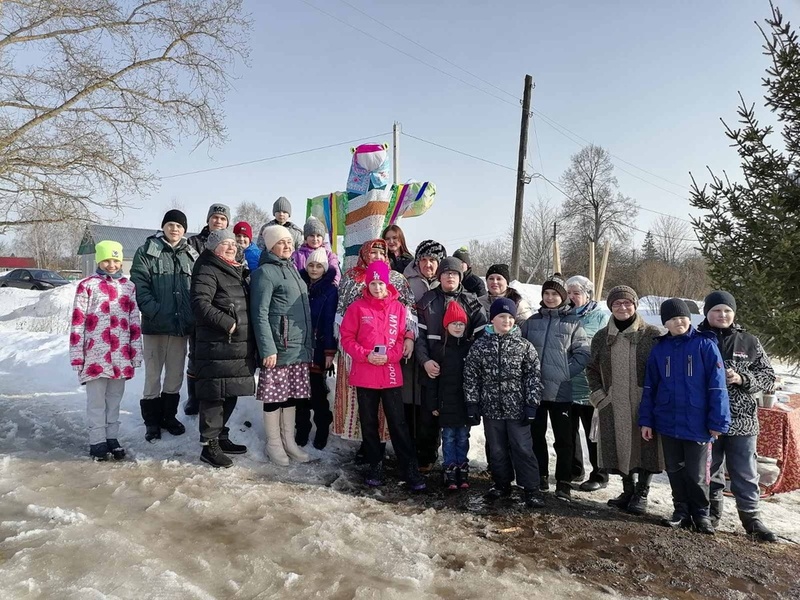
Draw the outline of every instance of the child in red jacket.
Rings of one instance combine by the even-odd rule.
[[[382,401],[394,450],[409,485],[414,491],[424,490],[426,485],[418,469],[404,415],[402,392],[403,379],[400,363],[403,354],[404,336],[411,334],[406,331],[406,307],[398,301],[399,293],[389,282],[389,265],[383,262],[373,262],[367,267],[365,278],[367,284],[361,297],[350,305],[346,311],[340,329],[341,347],[352,357],[352,366],[348,382],[357,389],[359,414],[366,457],[370,466],[365,482],[369,486],[380,486],[383,482],[382,454],[378,427],[378,408]]]

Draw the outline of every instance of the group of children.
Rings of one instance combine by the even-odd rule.
[[[688,306],[676,297],[661,304],[661,319],[668,332],[660,338],[648,360],[638,420],[643,440],[659,435],[676,509],[669,526],[692,525],[701,532],[712,533],[721,513],[724,458],[737,466],[732,478],[746,500],[737,501],[747,530],[758,534],[762,527],[757,510],[758,487],[755,472],[752,426],[744,434],[748,441],[724,437],[732,426],[728,386],[738,386],[748,392],[770,385],[747,366],[767,359],[756,339],[732,325],[735,302],[727,292],[714,292],[707,300],[708,325],[701,331],[692,326]],[[444,485],[449,491],[469,488],[469,428],[483,422],[493,486],[487,494],[491,500],[510,496],[514,479],[522,489],[525,505],[534,509],[545,505],[530,430],[542,397],[541,360],[516,323],[517,303],[501,296],[489,306],[489,324],[476,339],[465,339],[468,317],[457,301],[449,301],[443,314],[444,340],[435,358],[441,373],[426,390],[425,407],[438,416],[441,429]],[[109,240],[96,244],[97,273],[78,283],[70,337],[70,360],[82,383],[86,384],[91,455],[121,459],[126,455],[118,441],[119,409],[125,382],[142,363],[142,345],[135,286],[122,274],[122,245]],[[395,452],[411,489],[421,490],[426,486],[416,467],[409,436],[397,428],[402,419],[386,402],[399,396],[403,383],[401,363],[405,338],[412,334],[405,326],[407,310],[398,300],[398,292],[389,282],[389,264],[379,261],[369,264],[364,295],[348,308],[340,328],[341,346],[354,359],[349,381],[357,388],[366,454],[373,459],[382,455],[376,422],[379,403],[383,402]],[[334,328],[339,273],[337,257],[324,245],[324,229],[313,217],[304,226],[305,240],[293,257],[308,287],[315,346],[311,377],[312,401],[297,414],[297,443],[306,445],[311,431],[311,410],[316,424],[315,448],[325,448],[332,418],[326,380],[337,350]],[[245,253],[251,245],[250,228],[238,223],[234,228]],[[707,474],[711,441],[714,445],[711,489]],[[382,483],[382,474],[370,473],[367,483]],[[751,402],[750,393],[743,393],[741,402]]]

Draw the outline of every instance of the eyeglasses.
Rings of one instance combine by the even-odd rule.
[[[619,301],[615,301],[612,305],[612,309],[615,308],[629,308],[634,306],[635,305],[631,302],[627,300],[617,300]]]
[[[230,240],[226,240],[219,243],[220,246],[235,247],[237,245],[235,241]]]

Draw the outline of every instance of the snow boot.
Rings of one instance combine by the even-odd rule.
[[[290,462],[281,440],[281,435],[280,424],[281,412],[279,408],[278,410],[263,413],[264,426],[266,437],[266,451],[270,461],[280,466],[289,466]]]
[[[228,438],[220,437],[218,441],[220,449],[226,454],[237,455],[245,454],[247,451],[247,447],[244,445],[237,444],[233,442]]]
[[[691,527],[692,523],[689,513],[689,508],[688,504],[680,502],[674,502],[674,510],[672,516],[661,520],[661,524],[674,529]]]
[[[635,492],[635,483],[632,475],[624,476],[622,476],[623,489],[622,493],[616,497],[607,501],[607,505],[621,509],[626,509]]]
[[[295,409],[295,433],[294,438],[296,443],[299,447],[303,447],[307,445],[312,427],[311,420],[311,408],[310,399],[300,399]]]
[[[454,465],[447,465],[443,471],[443,485],[447,490],[454,491],[458,489],[458,484],[457,467]]]
[[[308,454],[299,447],[295,441],[295,429],[296,411],[294,406],[287,408],[283,408],[278,411],[280,415],[281,436],[286,454],[292,459],[298,462],[303,463],[309,462],[311,458]]]
[[[759,517],[759,512],[747,512],[739,511],[740,520],[749,536],[757,540],[767,542],[774,543],[778,541],[777,536],[763,524]]]
[[[318,418],[315,410],[315,419],[316,431],[313,443],[313,447],[316,449],[321,450],[325,448],[327,444],[329,435],[329,428],[333,421],[333,414],[329,411],[322,415]]]
[[[538,490],[523,490],[523,497],[526,508],[545,508],[545,501],[542,493]]]
[[[470,486],[469,481],[469,473],[470,469],[468,461],[457,467],[457,471],[458,487],[461,489],[469,489]]]
[[[712,497],[710,500],[710,518],[713,525],[715,529],[717,528],[721,519],[723,513],[724,501],[724,496],[718,497]]]
[[[696,531],[703,534],[708,535],[714,535],[715,531],[710,518],[706,515],[696,515],[692,517]]]
[[[185,427],[176,417],[180,397],[179,394],[173,394],[161,393],[162,413],[161,428],[167,430],[172,436],[178,436],[185,433]]]
[[[627,505],[626,510],[631,513],[637,515],[641,515],[645,514],[648,503],[648,498],[652,476],[650,472],[645,474],[640,474],[634,489],[634,493]]]
[[[90,445],[90,455],[93,460],[100,462],[108,460],[108,454],[109,452],[107,442],[103,442],[99,443]]]
[[[512,492],[511,485],[501,485],[495,484],[484,494],[484,498],[489,501],[494,501],[510,497]]]
[[[199,411],[199,401],[195,394],[196,378],[187,376],[186,380],[187,386],[187,399],[184,405],[184,414],[188,416],[198,415]]]
[[[160,398],[153,398],[149,399],[140,399],[140,405],[141,413],[146,427],[145,440],[150,442],[156,439],[161,439],[161,426],[162,404]]]
[[[365,478],[365,484],[370,487],[378,487],[384,485],[384,474],[382,461],[368,468]]]
[[[216,468],[228,468],[233,466],[233,461],[223,452],[217,439],[212,439],[203,445],[203,449],[201,453],[201,461],[206,463]]]
[[[571,501],[571,491],[572,487],[570,483],[565,481],[557,481],[556,487],[555,496],[560,499],[568,502]]]
[[[548,492],[549,490],[549,477],[547,476],[540,476],[540,478],[539,491],[544,492]]]
[[[126,454],[125,450],[119,443],[118,439],[107,439],[106,442],[109,451],[112,455],[115,460],[123,460]]]
[[[410,490],[416,492],[421,492],[427,490],[426,482],[424,477],[420,472],[416,463],[412,463],[408,468],[405,480]]]
[[[607,487],[607,482],[598,479],[594,479],[591,477],[579,485],[578,488],[580,491],[587,492],[593,492],[603,488]]]

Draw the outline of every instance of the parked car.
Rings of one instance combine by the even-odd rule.
[[[36,290],[46,290],[68,284],[70,282],[54,271],[43,269],[16,269],[0,276],[0,288],[11,287]]]

